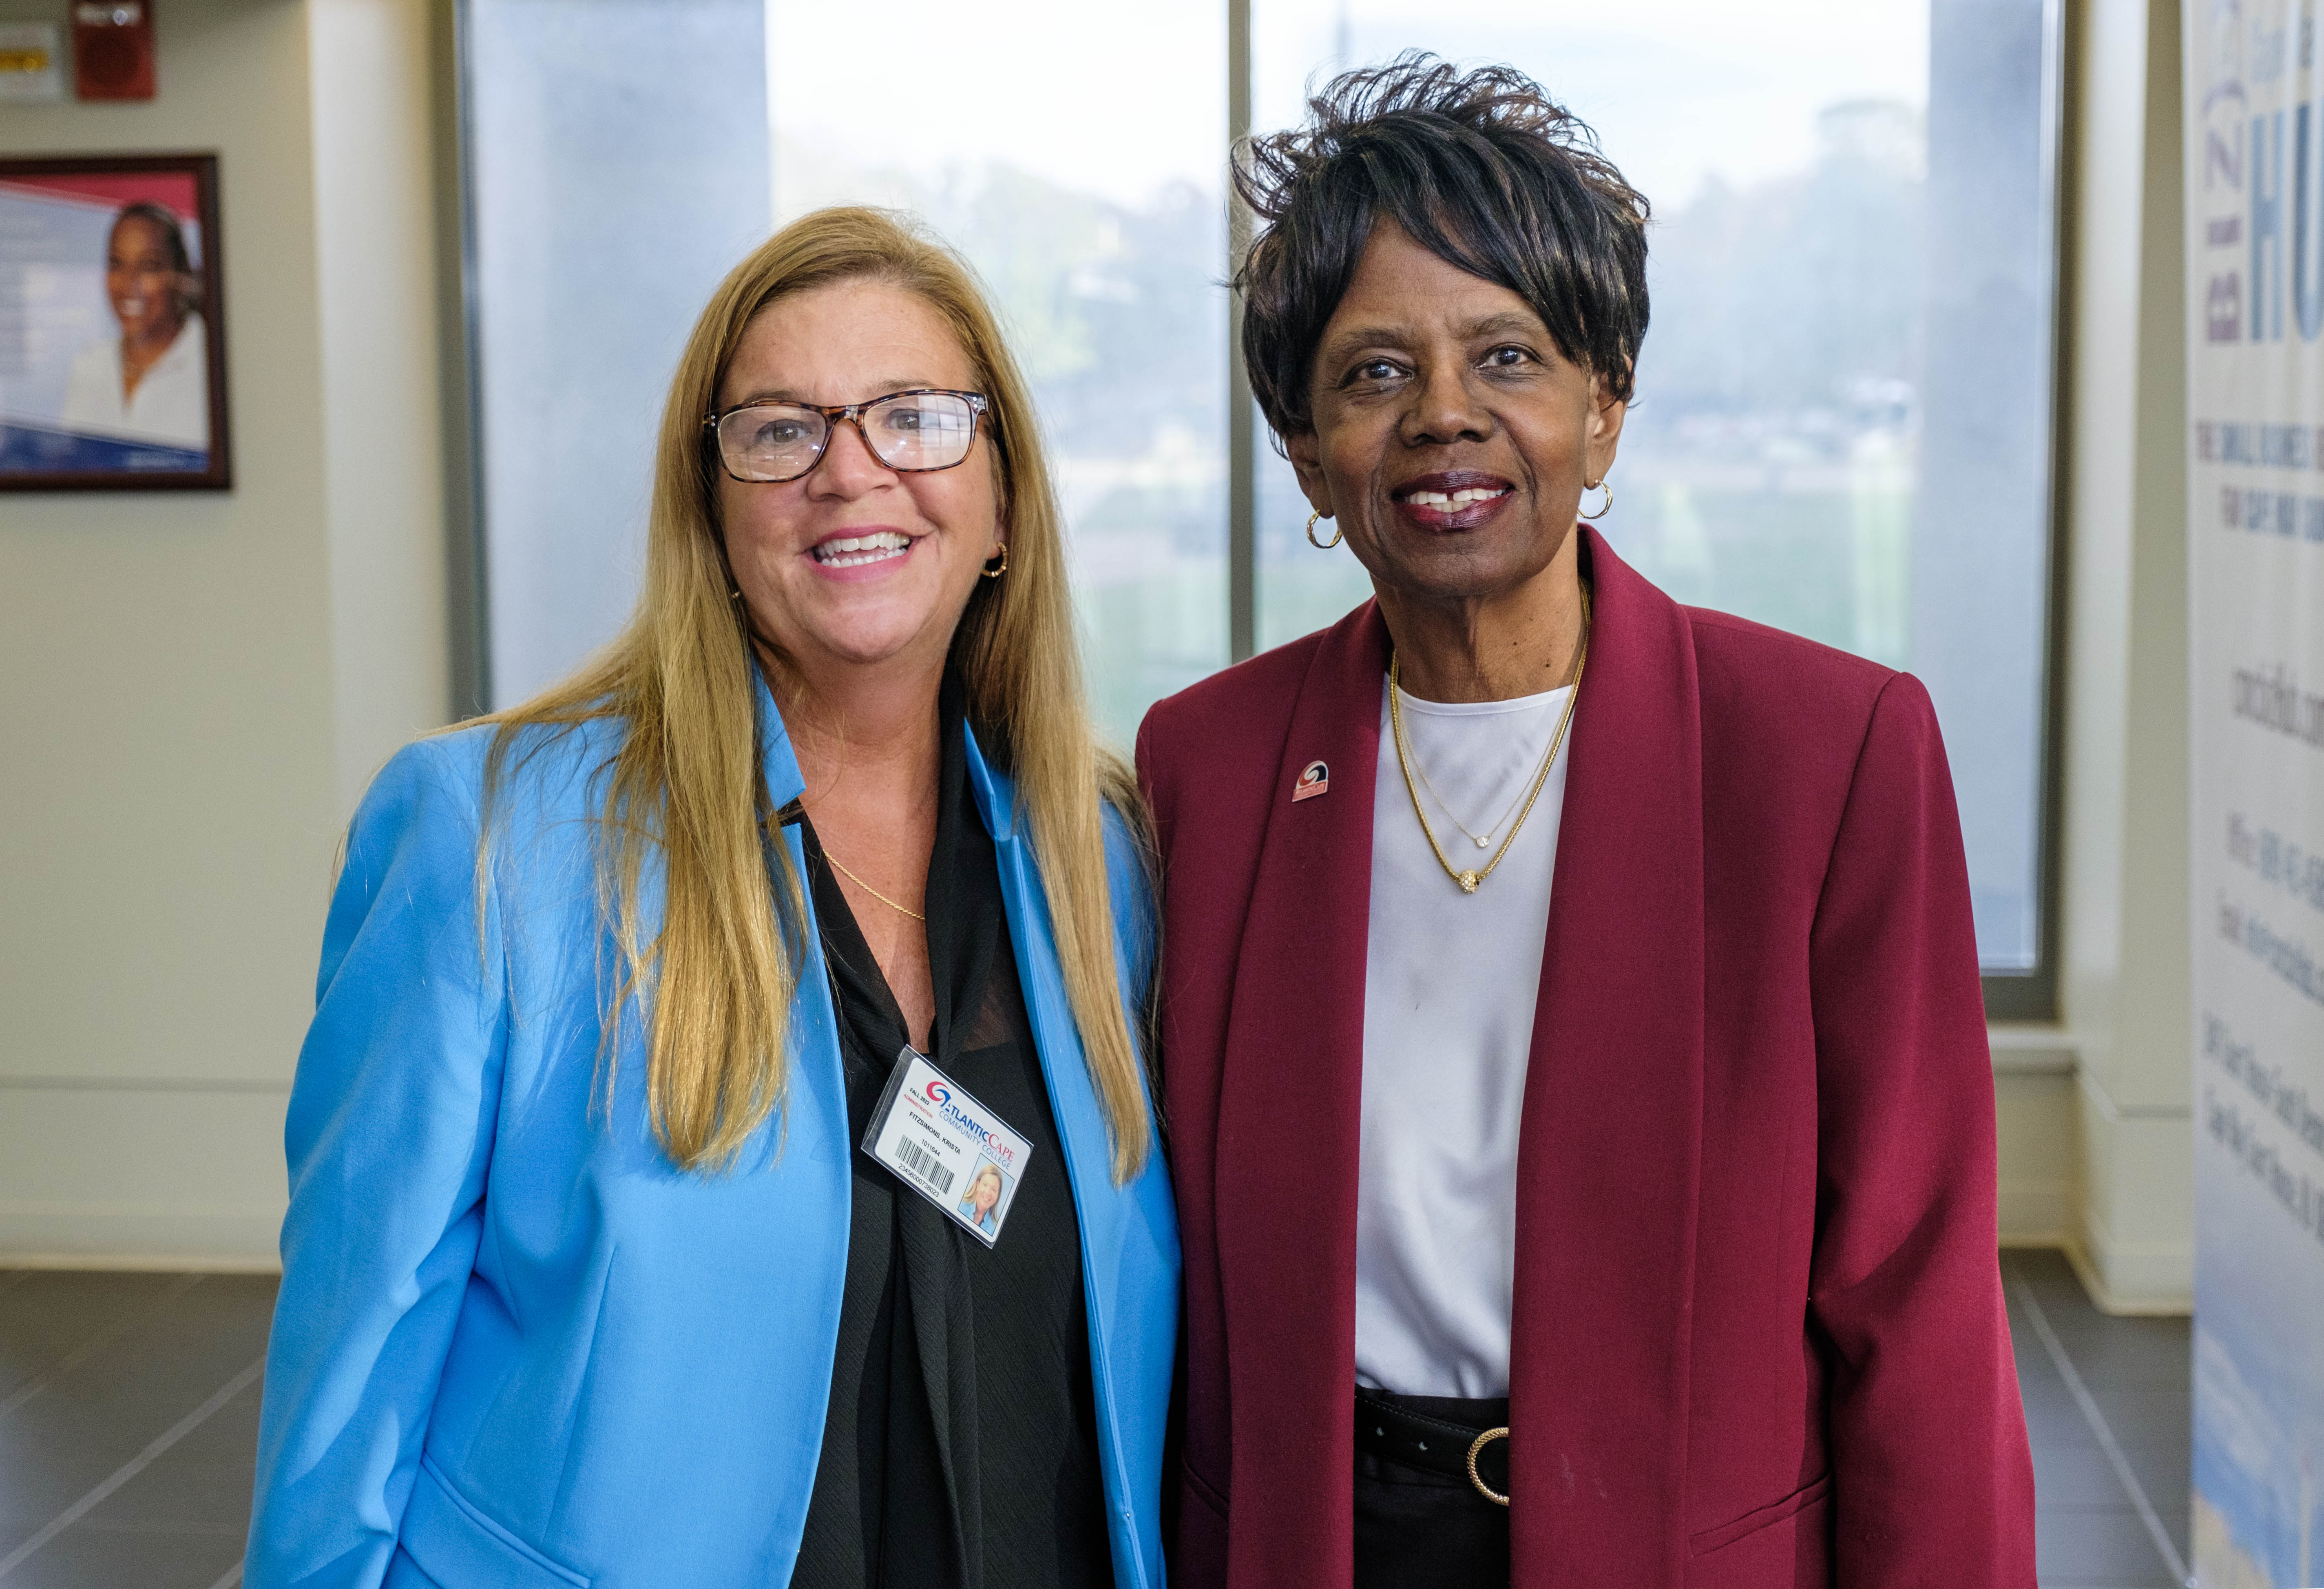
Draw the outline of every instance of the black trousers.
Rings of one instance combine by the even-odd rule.
[[[1510,1583],[1509,1510],[1484,1497],[1466,1476],[1411,1467],[1364,1449],[1360,1445],[1354,1458],[1354,1589],[1503,1589]],[[1368,1390],[1365,1394],[1398,1408],[1478,1430],[1507,1425],[1508,1400],[1400,1396]]]

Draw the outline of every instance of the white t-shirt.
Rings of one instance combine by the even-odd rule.
[[[1519,1124],[1543,962],[1557,836],[1570,755],[1564,746],[1508,854],[1474,895],[1464,894],[1436,860],[1416,820],[1394,746],[1384,691],[1375,808],[1366,981],[1357,1238],[1356,1378],[1363,1385],[1406,1394],[1486,1399],[1508,1394]],[[1452,814],[1497,848],[1509,830],[1571,693],[1570,689],[1484,704],[1438,704],[1401,696],[1406,739],[1427,783],[1414,778],[1439,843],[1454,867],[1481,871],[1492,855],[1454,825]]]
[[[169,348],[143,374],[134,394],[124,402],[120,337],[115,334],[88,344],[74,357],[59,419],[67,430],[166,444],[198,450],[208,449],[208,385],[205,326],[200,315],[189,315]]]

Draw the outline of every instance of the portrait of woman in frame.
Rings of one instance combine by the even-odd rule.
[[[217,157],[209,154],[0,159],[0,490],[226,488],[232,479],[227,434]]]

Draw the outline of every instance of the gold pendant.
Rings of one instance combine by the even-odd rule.
[[[1476,892],[1480,881],[1478,872],[1471,870],[1460,873],[1456,880],[1465,894],[1472,894]]]

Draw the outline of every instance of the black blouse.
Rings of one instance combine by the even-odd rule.
[[[960,693],[945,689],[937,825],[924,910],[936,996],[931,1060],[1033,1145],[997,1244],[988,1249],[862,1150],[872,1113],[908,1038],[904,1020],[811,828],[804,827],[807,868],[838,1010],[853,1143],[853,1216],[830,1406],[794,1584],[804,1589],[991,1589],[1001,1584],[1110,1585],[1112,1580],[1092,1381],[1077,1215],[1006,924],[994,847],[977,814],[968,784]]]

